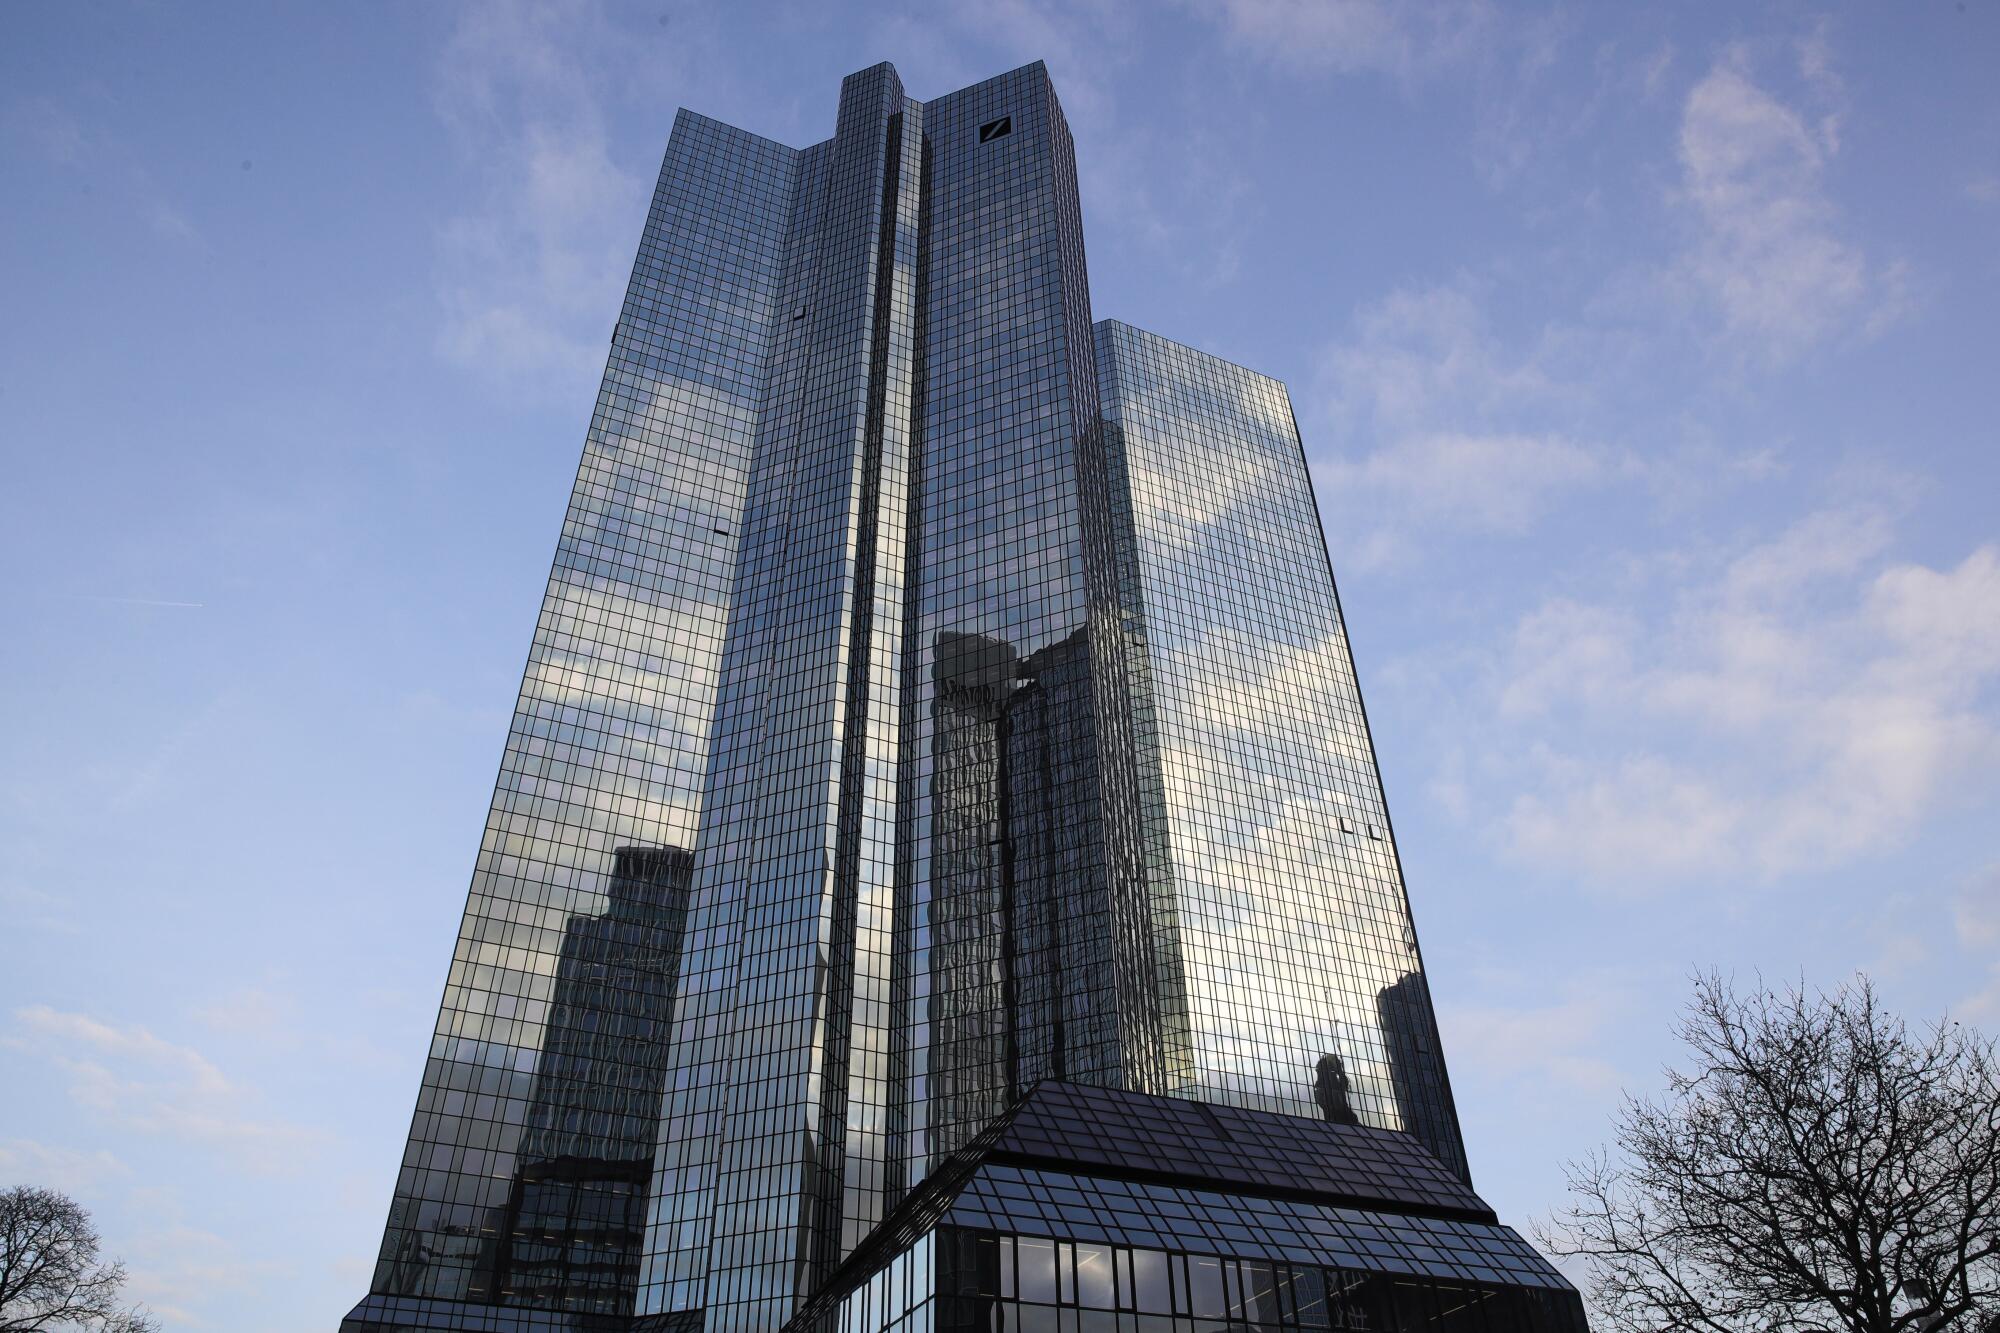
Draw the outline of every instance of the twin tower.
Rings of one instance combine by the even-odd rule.
[[[1040,63],[923,103],[883,64],[845,80],[833,138],[799,151],[683,111],[668,144],[533,638],[370,1294],[341,1329],[1151,1333],[1236,1329],[1581,1329],[1577,1295],[1471,1191],[1415,936],[1298,433],[1281,383],[1090,312],[1072,140]]]

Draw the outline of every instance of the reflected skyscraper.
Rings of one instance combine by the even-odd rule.
[[[570,1308],[608,1314],[628,1310],[636,1290],[667,1034],[693,858],[685,848],[618,848],[604,913],[570,918],[557,954],[553,999],[505,1216],[496,1230],[493,1294],[504,1303],[533,1304],[560,1300]]]
[[[1039,63],[931,101],[911,100],[886,64],[845,80],[832,138],[798,151],[683,111],[669,143],[543,603],[373,1283],[343,1330],[862,1330],[1581,1329],[1577,1295],[1473,1193],[1339,605],[1287,392],[1271,379],[1090,312],[1072,142]]]

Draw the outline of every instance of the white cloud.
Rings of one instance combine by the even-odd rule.
[[[2000,767],[2000,724],[1990,695],[2000,676],[2000,548],[1980,547],[1950,569],[1885,562],[1889,523],[1878,511],[1845,509],[1814,514],[1775,539],[1750,547],[1677,592],[1670,611],[1647,618],[1631,606],[1666,600],[1658,594],[1605,604],[1553,599],[1520,620],[1494,692],[1494,710],[1503,720],[1492,751],[1507,756],[1486,779],[1515,794],[1501,824],[1515,855],[1615,887],[1702,874],[1759,880],[1839,864],[1891,847]]]
[[[197,1051],[162,1040],[143,1028],[120,1028],[80,1014],[62,1012],[45,1005],[33,1005],[16,1012],[21,1027],[33,1035],[52,1039],[64,1049],[94,1049],[108,1056],[172,1071],[197,1092],[224,1095],[233,1090],[219,1069]]]
[[[154,1135],[195,1147],[223,1150],[255,1171],[274,1174],[303,1166],[326,1140],[321,1131],[252,1115],[259,1098],[255,1091],[229,1079],[213,1061],[192,1047],[169,1041],[140,1026],[122,1026],[42,1004],[15,1010],[16,1035],[8,1044],[40,1056],[66,1074],[70,1099],[97,1122],[124,1130]]]
[[[1515,668],[1499,692],[1498,705],[1501,716],[1514,717],[1538,713],[1566,700],[1589,698],[1630,676],[1637,625],[1629,613],[1618,607],[1591,605],[1559,597],[1546,602],[1522,619],[1515,631]]]
[[[1844,85],[1835,67],[1829,19],[1822,15],[1811,29],[1796,42],[1796,54],[1801,77],[1822,99],[1837,98],[1844,90]],[[1829,117],[1829,135],[1837,126],[1837,117]]]
[[[1828,167],[1839,151],[1838,117],[1830,112],[1814,120],[1755,81],[1747,51],[1736,46],[1722,56],[1686,98],[1679,133],[1680,192],[1695,222],[1695,241],[1676,277],[1718,315],[1733,346],[1748,359],[1778,364],[1837,334],[1871,332],[1896,315],[1906,302],[1903,267],[1872,264],[1858,245],[1843,237],[1824,182]],[[1823,36],[1807,42],[1801,52],[1802,77],[1824,98],[1838,94]]]
[[[1481,0],[1441,0],[1437,3],[1415,3],[1410,0],[1196,0],[1196,9],[1221,24],[1235,42],[1281,66],[1302,72],[1385,72],[1402,76],[1433,70],[1474,52],[1492,20],[1492,8]]]

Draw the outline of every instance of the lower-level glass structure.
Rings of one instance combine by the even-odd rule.
[[[1252,1330],[1433,1330],[1444,1333],[1588,1333],[1577,1294],[1551,1266],[1428,1153],[1389,1132],[1045,1083],[951,1163],[785,1328],[798,1333],[1248,1333]]]

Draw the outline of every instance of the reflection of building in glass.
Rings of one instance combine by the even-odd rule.
[[[1009,1101],[1040,1079],[1089,1078],[1115,1068],[1118,1033],[1109,1021],[1110,1005],[1099,1003],[1099,981],[1110,974],[1110,909],[1106,887],[1076,812],[1090,799],[1091,755],[1079,741],[1090,734],[1092,710],[1090,663],[1086,638],[1081,630],[1023,659],[1021,688],[1010,701],[1006,723],[1003,839],[1009,855],[1009,976],[1012,1040],[1009,1055]]]
[[[1438,1053],[1436,1026],[1427,984],[1420,972],[1411,972],[1381,992],[1378,998],[1379,1022],[1387,1054],[1391,1086],[1400,1126],[1418,1136],[1443,1161],[1465,1176],[1468,1172],[1449,1095],[1438,1077],[1443,1065]]]
[[[1156,1318],[1284,1328],[1572,1329],[1577,1298],[1472,1194],[1406,893],[1290,400],[1278,381],[1090,313],[1073,148],[1058,100],[1040,64],[922,102],[883,64],[845,80],[831,138],[797,150],[682,112],[669,144],[533,640],[373,1284],[344,1330],[561,1330],[994,1329],[1108,1328]]]
[[[630,1311],[638,1277],[666,1038],[686,910],[691,854],[680,848],[618,847],[604,889],[603,910],[571,915],[561,930],[544,1041],[525,1102],[517,1131],[493,1142],[512,1142],[513,1179],[503,1204],[487,1210],[477,1224],[430,1230],[405,1223],[402,1203],[390,1229],[400,1237],[386,1286],[393,1293],[447,1296],[476,1303],[603,1314]]]
[[[1343,1061],[1337,1054],[1329,1053],[1322,1056],[1316,1065],[1314,1088],[1314,1100],[1326,1120],[1339,1124],[1354,1125],[1360,1122],[1352,1107],[1349,1095],[1350,1085]]]
[[[663,1067],[662,1057],[685,918],[691,855],[686,849],[620,847],[602,914],[570,917],[560,945],[548,1033],[517,1154],[515,1181],[496,1240],[493,1288],[500,1303],[606,1313],[629,1310],[637,1284]]]
[[[1083,758],[1072,751],[1073,738],[1090,727],[1088,642],[1080,632],[1022,660],[1006,644],[981,636],[946,633],[938,647],[933,715],[933,805],[930,978],[932,1152],[954,1151],[1039,1079],[1085,1077],[1101,1068],[1101,1050],[1116,1038],[1092,1002],[1092,983],[1109,968],[1106,913],[1090,901],[1075,788],[1088,780]]]
[[[937,653],[932,742],[934,761],[931,871],[933,882],[930,961],[931,1084],[934,1131],[954,1147],[1004,1109],[1016,1084],[1018,1028],[1014,1014],[1016,941],[1007,927],[1014,907],[1015,850],[1009,800],[1009,708],[1020,686],[1018,657],[1008,645],[982,636],[952,633],[942,637]]]

